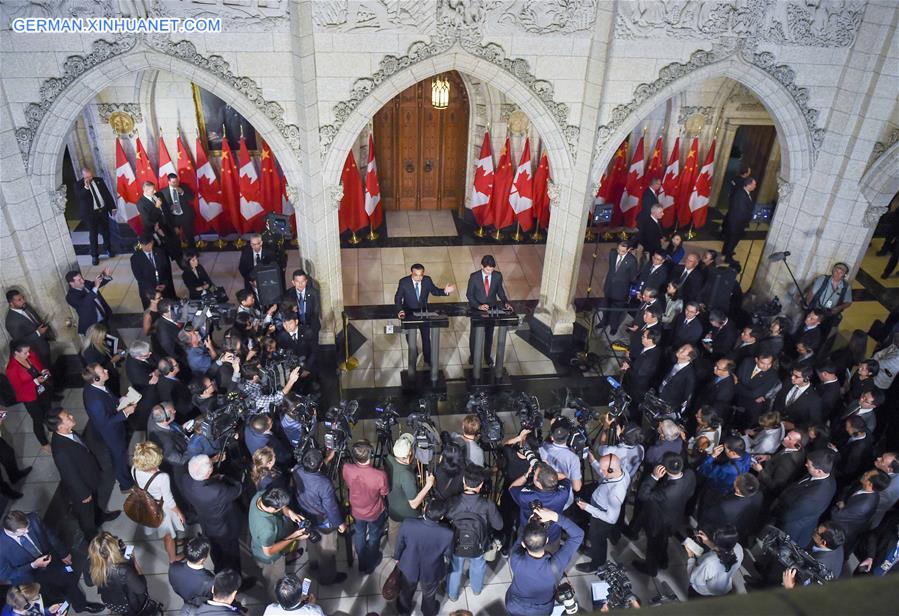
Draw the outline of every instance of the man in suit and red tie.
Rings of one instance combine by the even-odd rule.
[[[410,313],[426,309],[429,295],[444,296],[455,292],[455,285],[449,283],[442,289],[437,286],[430,277],[425,275],[425,267],[421,264],[417,263],[412,265],[410,275],[400,279],[394,300],[398,318],[403,319]],[[430,365],[431,354],[430,337],[430,326],[423,325],[419,328],[422,339],[422,350],[425,363]],[[415,335],[415,330],[410,331]]]
[[[503,286],[502,275],[496,268],[495,258],[491,255],[485,255],[481,260],[481,270],[472,273],[469,278],[467,289],[467,299],[472,310],[486,311],[502,302],[504,310],[512,312],[513,308],[509,303]],[[485,332],[484,357],[487,366],[493,366],[491,352],[493,337],[493,325],[484,326]],[[470,334],[470,356],[469,363],[473,363],[475,343],[474,336]]]
[[[168,176],[168,185],[156,193],[162,201],[163,214],[167,220],[169,227],[180,230],[183,238],[191,250],[195,249],[193,224],[195,215],[193,205],[194,196],[189,187],[180,185],[178,176],[171,172]]]

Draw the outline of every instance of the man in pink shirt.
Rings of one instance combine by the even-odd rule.
[[[383,533],[387,515],[384,499],[390,492],[386,472],[371,466],[372,446],[370,442],[363,439],[353,444],[351,451],[353,462],[344,465],[342,469],[342,477],[348,489],[349,500],[355,528],[354,543],[358,561],[359,571],[364,574],[371,574],[381,561],[380,540]]]

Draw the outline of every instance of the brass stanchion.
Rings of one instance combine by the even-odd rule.
[[[362,240],[356,235],[355,231],[353,231],[349,240],[348,241],[349,244],[354,245],[358,245]]]
[[[478,229],[474,232],[474,235],[479,238],[484,238],[487,234],[482,226],[479,225]]]
[[[523,238],[522,234],[521,233],[520,223],[516,223],[516,229],[515,233],[509,238],[516,242],[521,242]]]
[[[349,348],[349,338],[348,319],[345,311],[343,314],[343,324],[345,348],[345,360],[339,364],[340,370],[346,372],[352,371],[358,367],[359,361],[354,357],[350,357]]]

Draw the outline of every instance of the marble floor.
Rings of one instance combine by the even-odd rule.
[[[457,235],[458,231],[453,220],[452,211],[448,210],[423,210],[421,211],[387,211],[385,215],[385,222],[387,234],[392,238],[409,237],[453,237]]]

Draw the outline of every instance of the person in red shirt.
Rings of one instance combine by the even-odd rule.
[[[6,373],[18,401],[23,403],[33,422],[33,431],[41,446],[42,452],[49,453],[49,442],[44,424],[44,420],[51,407],[52,395],[49,385],[50,372],[41,363],[36,354],[32,354],[30,346],[26,343],[20,341],[13,344],[13,352],[6,367]]]
[[[381,561],[380,540],[383,533],[387,515],[384,499],[390,492],[386,473],[382,470],[374,468],[370,463],[373,450],[371,443],[363,439],[353,444],[351,451],[353,462],[344,465],[342,469],[342,477],[348,489],[348,496],[355,527],[354,542],[360,573],[371,574]]]

